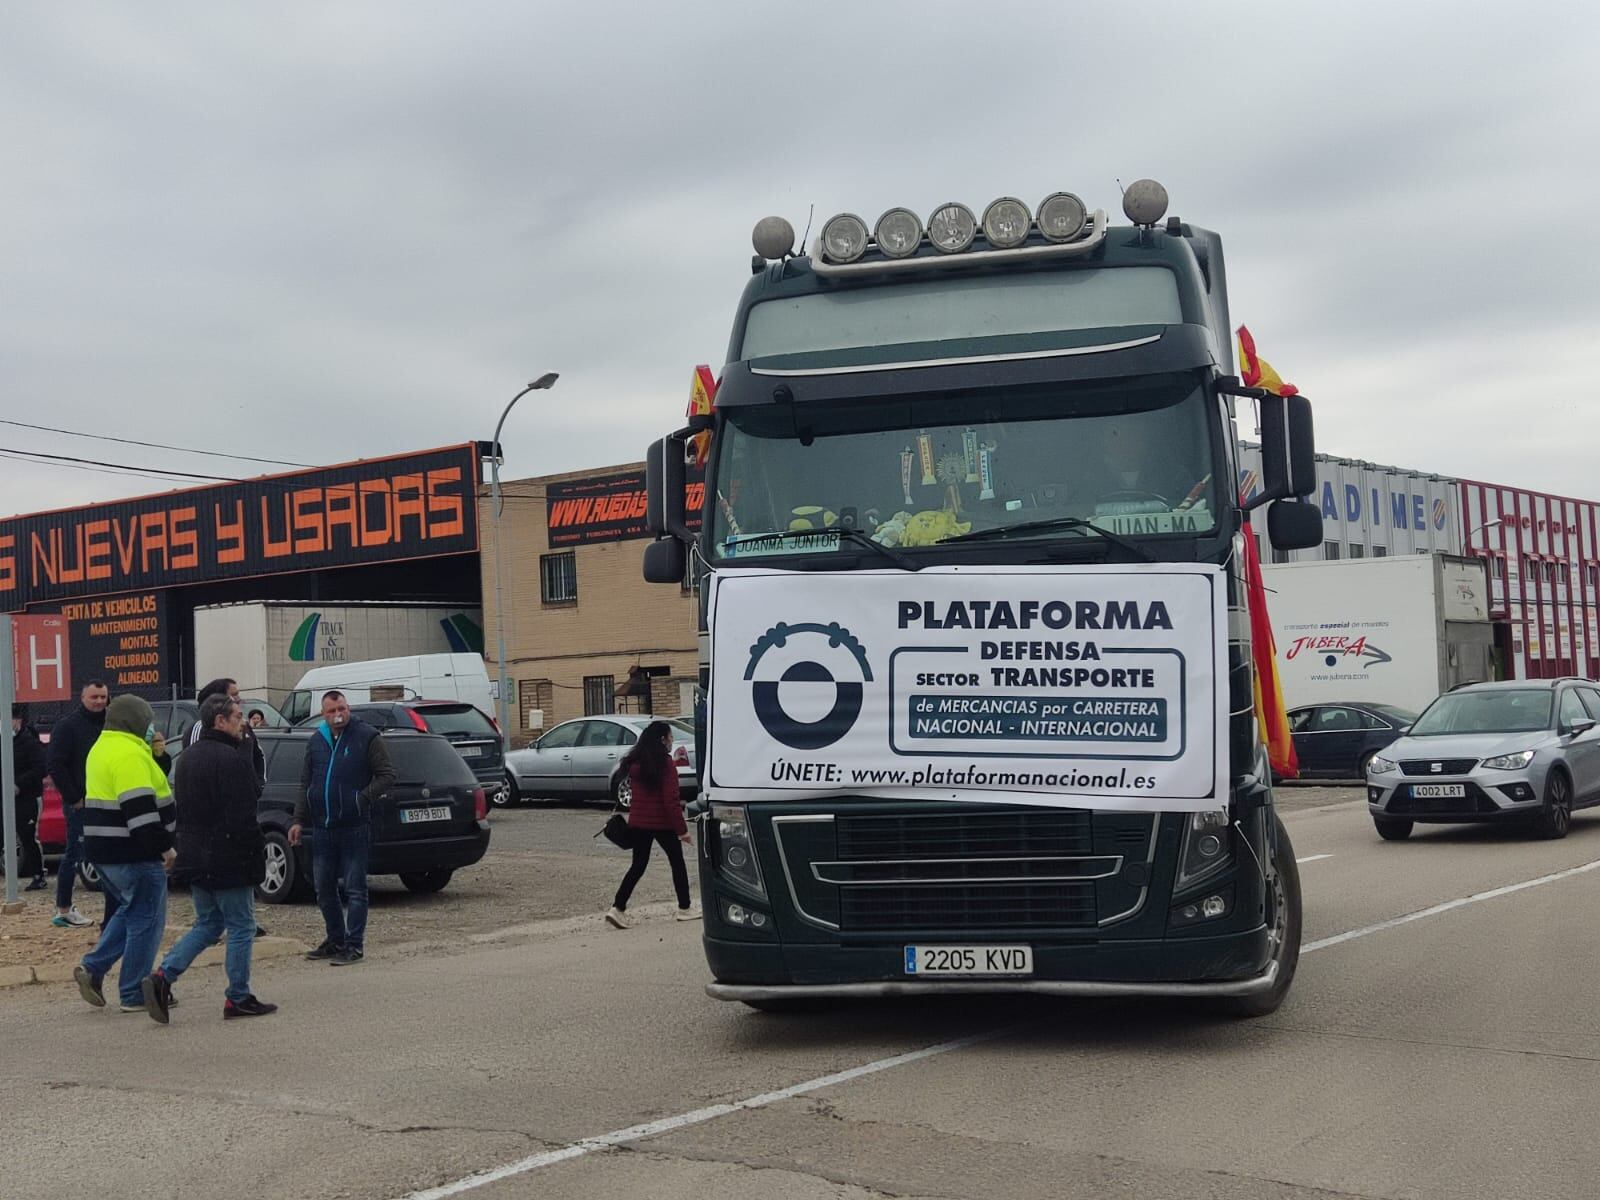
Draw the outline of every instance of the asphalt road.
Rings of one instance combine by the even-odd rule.
[[[1580,814],[1565,842],[1540,842],[1508,829],[1426,829],[1405,844],[1379,842],[1360,803],[1346,793],[1289,793],[1286,820],[1303,866],[1306,952],[1292,996],[1273,1018],[1231,1022],[1173,1005],[989,1000],[861,1005],[801,1016],[768,1016],[706,999],[698,924],[677,924],[659,902],[635,930],[611,933],[597,922],[591,895],[569,905],[579,914],[436,945],[382,946],[355,970],[295,962],[263,965],[257,990],[285,1007],[266,1021],[222,1024],[219,971],[191,975],[171,1027],[84,1006],[69,986],[0,992],[1,1193],[43,1198],[106,1191],[149,1196],[442,1197],[955,1197],[1592,1197],[1600,1163],[1587,1112],[1600,1087],[1600,1033],[1590,1020],[1600,933],[1600,814]],[[576,837],[593,814],[528,811],[506,815],[521,837],[618,865]],[[498,1167],[505,1176],[468,1191],[458,1181]]]

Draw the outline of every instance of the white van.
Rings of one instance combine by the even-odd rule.
[[[291,722],[298,722],[319,713],[324,693],[337,690],[345,694],[350,704],[418,699],[456,700],[472,704],[485,713],[493,713],[496,707],[483,657],[468,653],[435,653],[334,664],[312,668],[302,676],[282,711]]]

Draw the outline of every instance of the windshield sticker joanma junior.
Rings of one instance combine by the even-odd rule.
[[[1001,793],[1013,801],[1067,806],[1093,803],[1144,811],[1204,808],[1225,792],[1226,772],[1216,733],[1225,723],[1225,576],[1206,565],[1155,564],[1058,571],[1047,567],[899,572],[853,572],[849,589],[828,574],[773,571],[726,572],[714,577],[711,591],[712,673],[708,788],[718,798],[782,799],[837,794],[954,798]]]

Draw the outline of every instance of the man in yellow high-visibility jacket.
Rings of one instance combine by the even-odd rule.
[[[105,888],[118,903],[98,942],[74,972],[82,997],[93,1006],[104,1007],[103,978],[120,959],[122,964],[118,982],[122,1012],[145,1011],[142,983],[153,967],[165,928],[167,883],[166,874],[176,857],[174,848],[175,810],[171,789],[150,748],[155,733],[151,706],[137,696],[123,695],[109,702],[104,729],[89,753],[85,771],[84,838],[85,858],[98,868]]]

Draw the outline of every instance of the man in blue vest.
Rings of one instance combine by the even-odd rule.
[[[336,965],[352,965],[363,961],[368,901],[367,869],[370,849],[370,815],[377,801],[397,779],[386,747],[376,728],[352,717],[344,694],[331,690],[322,697],[321,720],[312,737],[303,770],[294,823],[287,834],[290,846],[299,846],[305,827],[311,832],[314,888],[325,923],[326,939],[306,957]]]

